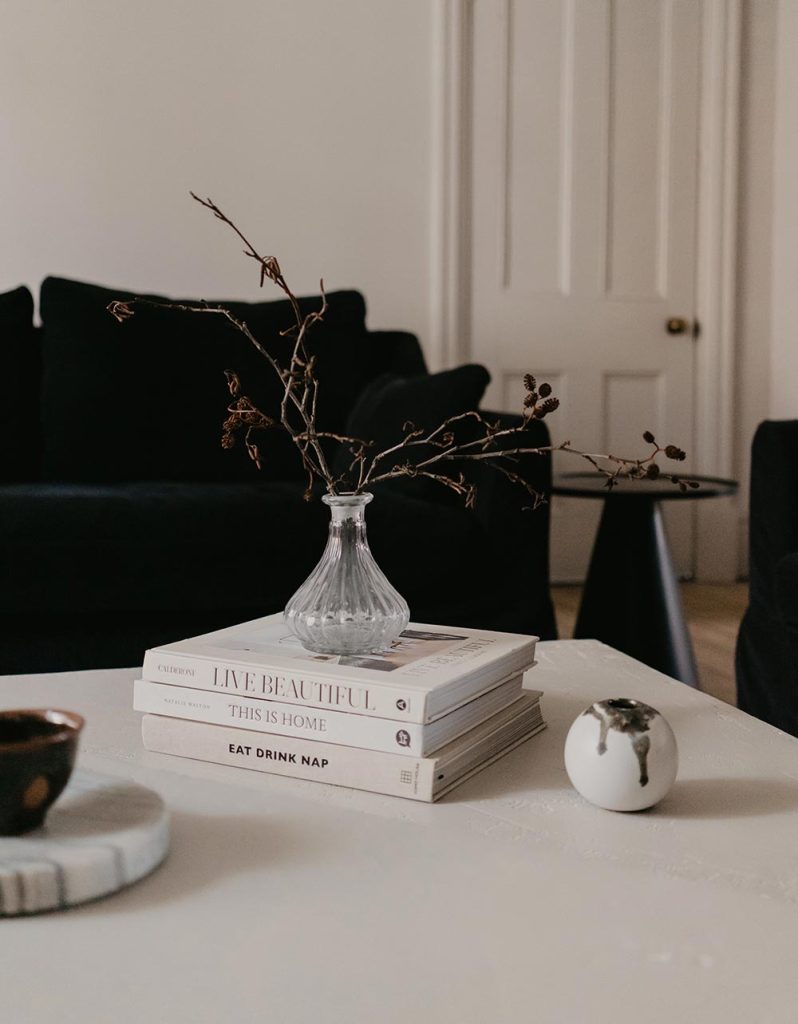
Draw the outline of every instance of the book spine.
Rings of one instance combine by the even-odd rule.
[[[322,709],[298,707],[297,705],[244,697],[223,692],[200,691],[186,687],[170,686],[151,681],[137,680],[134,684],[134,709],[143,712],[262,732],[409,755],[423,756],[424,726]]]
[[[347,747],[310,740],[284,737],[198,722],[145,714],[142,723],[142,737],[145,748],[150,751],[297,778],[429,802],[433,800],[434,760]]]
[[[306,674],[293,674],[285,668],[270,668],[234,661],[226,662],[149,649],[145,654],[142,673],[145,680],[260,699],[276,700],[286,703],[407,722],[424,723],[426,716],[426,693],[413,692],[382,682],[378,685]]]

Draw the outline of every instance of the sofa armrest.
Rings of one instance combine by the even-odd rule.
[[[515,579],[521,574],[528,582],[528,586],[545,595],[534,630],[545,638],[557,637],[554,615],[549,596],[549,547],[552,470],[551,454],[532,454],[520,456],[507,466],[544,497],[543,503],[533,510],[531,496],[521,484],[511,481],[486,461],[476,461],[469,466],[469,479],[475,484],[477,491],[474,513],[484,529],[496,538],[501,538],[500,553],[508,579]],[[545,423],[536,420],[525,433],[529,447],[550,445],[550,435]],[[513,414],[482,411],[488,419],[498,420],[503,427],[514,427],[522,424],[522,417]]]
[[[737,688],[738,706],[743,710],[794,736],[798,736],[798,551],[780,558],[774,568],[774,605],[768,608],[752,604],[745,613],[738,636],[736,655]]]
[[[794,663],[796,674],[796,682],[798,683],[798,550],[782,557],[777,563],[775,569],[775,580],[776,602],[779,618],[789,632],[795,658]],[[795,690],[798,699],[798,684]]]
[[[780,559],[786,555],[798,550],[798,420],[788,421],[765,421],[758,427],[752,444],[749,535],[750,549],[751,602],[773,608],[775,599],[775,568]]]
[[[752,445],[749,536],[750,540],[750,589],[749,604],[739,629],[736,650],[737,700],[741,709],[798,737],[798,679],[795,674],[798,655],[798,421],[765,421],[758,427]]]

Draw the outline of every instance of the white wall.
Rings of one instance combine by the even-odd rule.
[[[773,230],[772,349],[770,367],[770,414],[772,418],[798,418],[798,0],[780,0],[778,7],[775,83],[775,128]]]
[[[756,426],[771,414],[770,400],[772,349],[771,337],[773,252],[774,99],[775,81],[774,68],[777,30],[777,0],[747,0],[742,4],[740,99],[740,146],[739,177],[737,342],[735,440],[735,476],[739,479],[740,547],[739,565],[741,574],[747,574],[748,494],[750,475],[750,445]]]
[[[371,327],[403,327],[426,337],[429,328],[431,55],[432,5],[425,0],[134,0],[4,0],[0,60],[0,291],[24,282],[35,289],[46,274],[189,297],[256,297],[257,275],[230,234],[187,196],[190,189],[212,196],[264,250],[279,256],[289,282],[301,292],[314,291],[322,274],[328,288],[358,287],[367,297]]]

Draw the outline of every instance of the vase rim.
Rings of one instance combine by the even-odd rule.
[[[373,494],[369,492],[363,492],[358,494],[351,492],[346,492],[339,494],[323,494],[322,501],[326,504],[332,507],[361,507],[366,505],[373,500]]]

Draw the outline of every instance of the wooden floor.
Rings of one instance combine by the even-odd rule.
[[[747,604],[748,586],[744,583],[721,585],[682,583],[681,590],[685,611],[695,650],[701,682],[701,689],[728,703],[735,703],[734,663],[734,649],[738,627]],[[571,638],[582,589],[577,586],[554,586],[552,591],[561,638]]]

